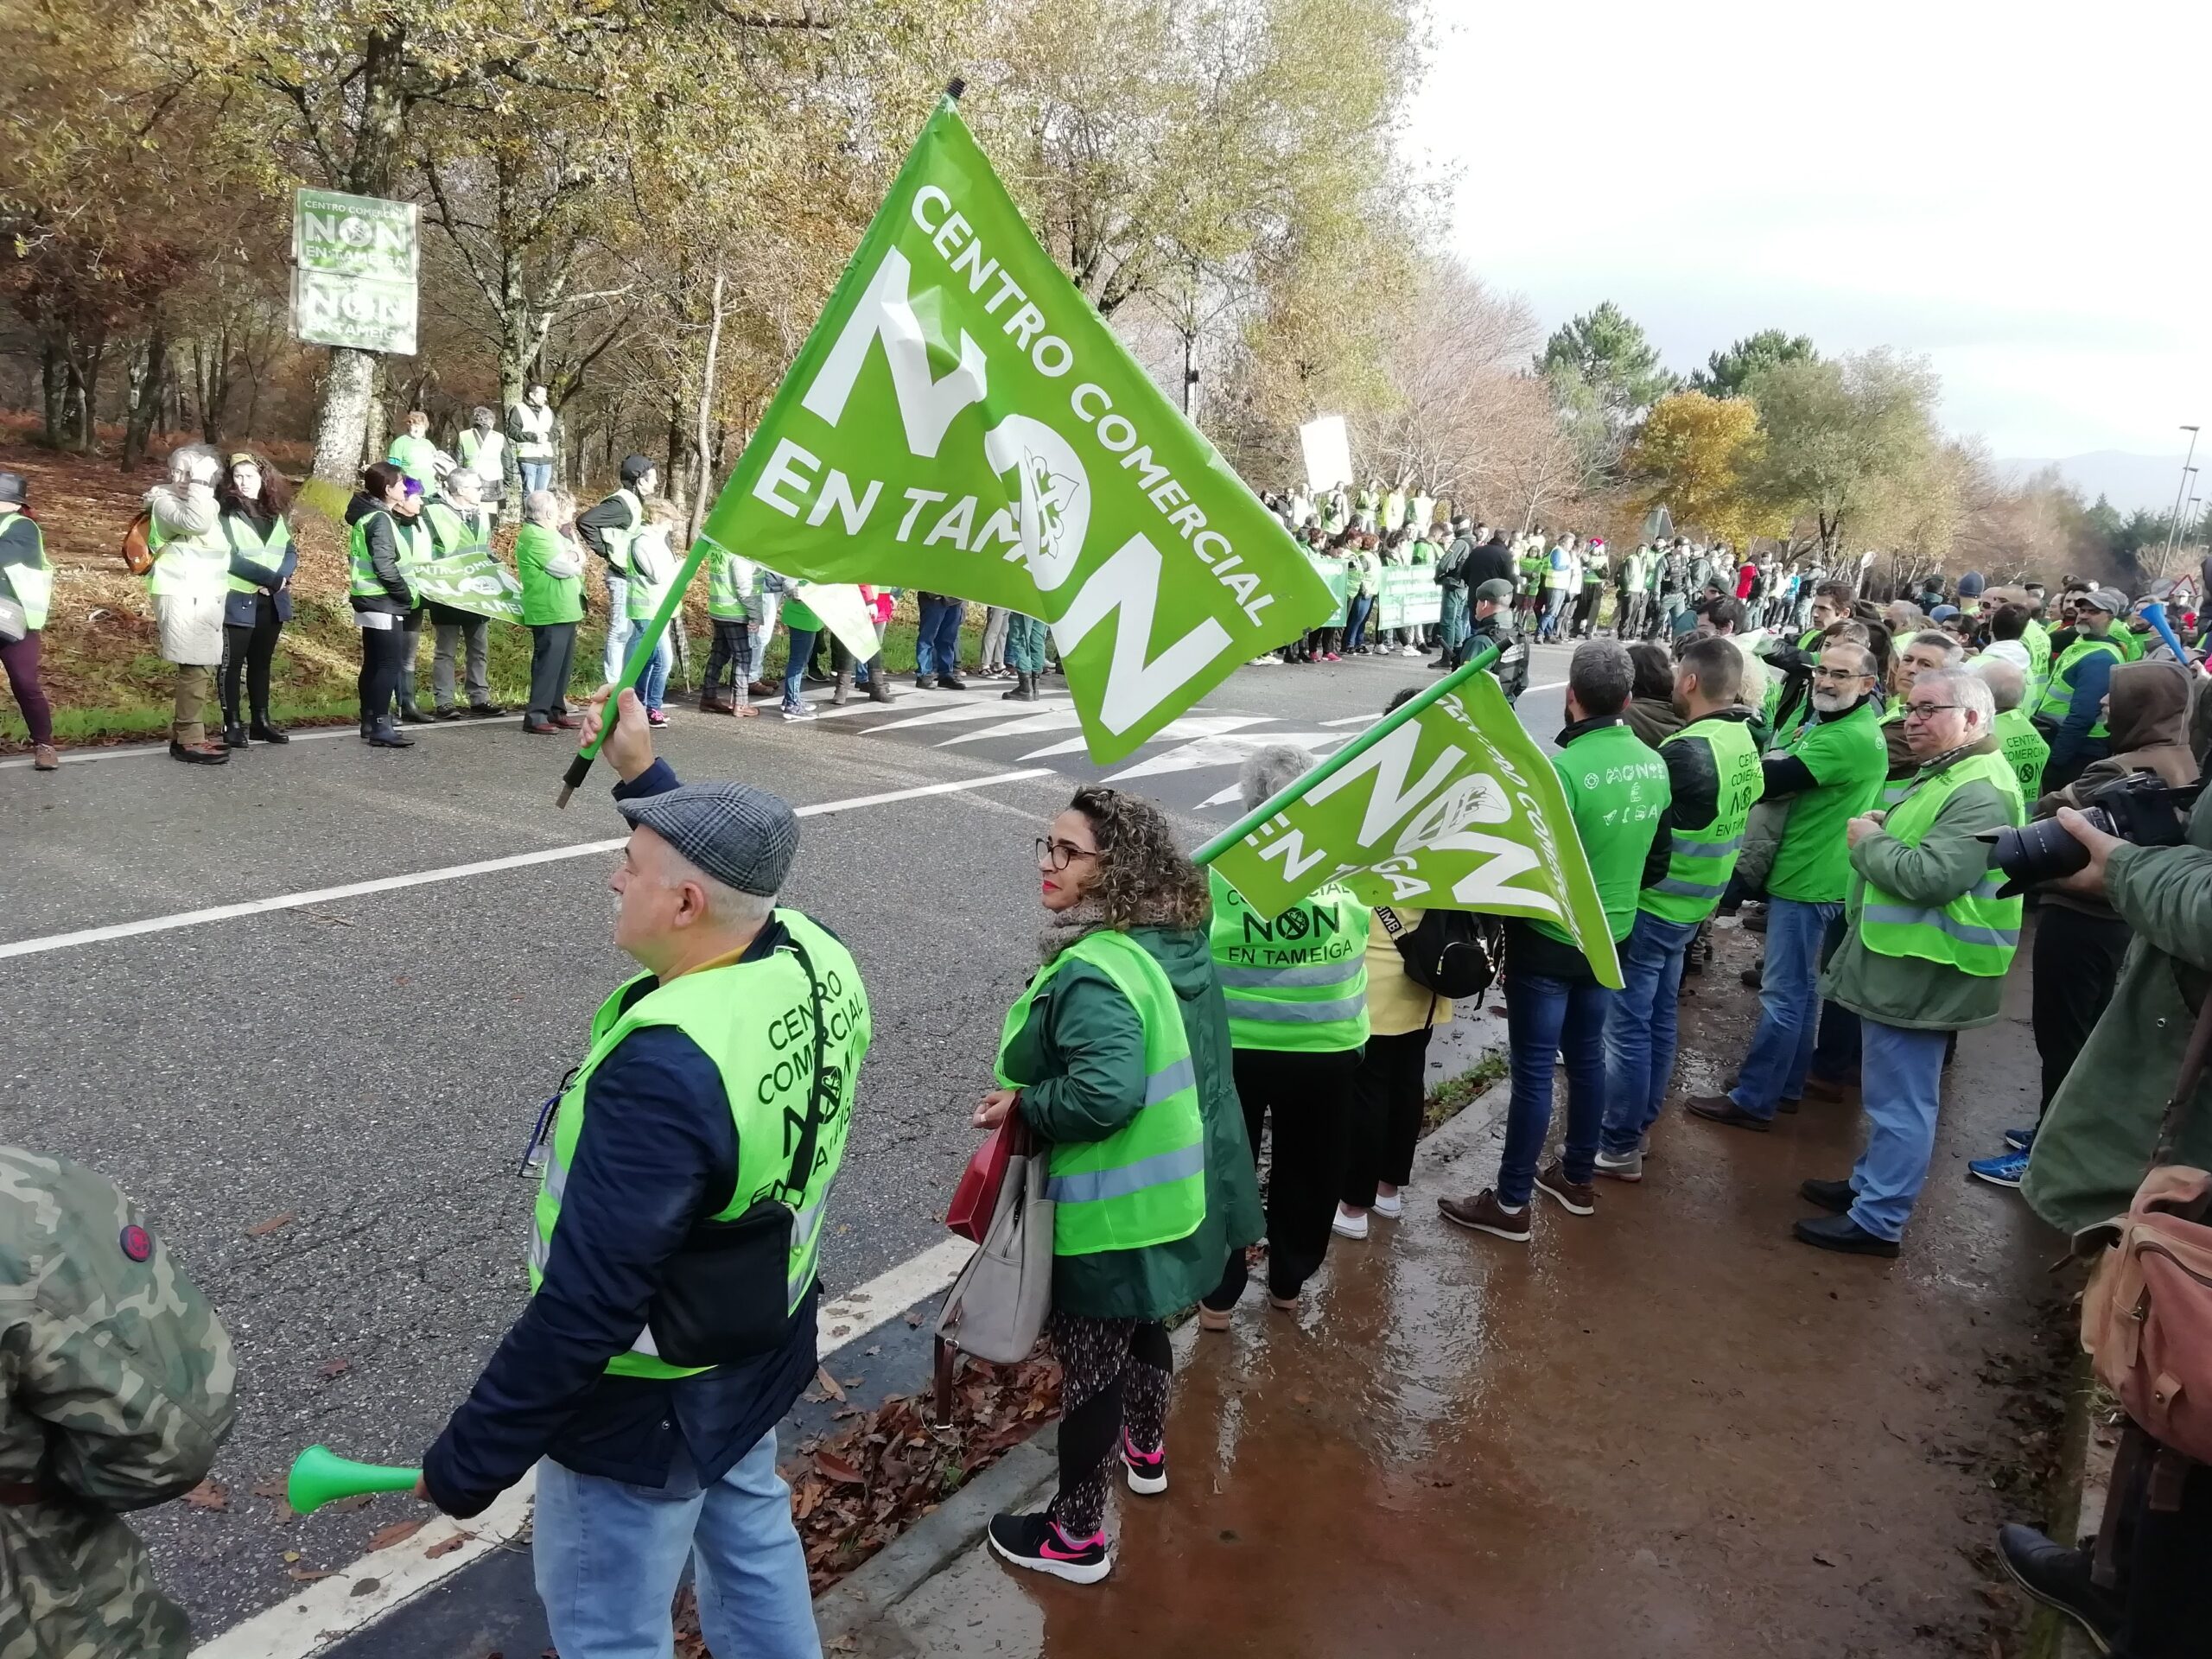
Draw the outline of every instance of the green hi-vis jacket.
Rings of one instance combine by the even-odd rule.
[[[1360,1049],[1368,1039],[1365,953],[1372,912],[1340,884],[1326,885],[1273,919],[1260,917],[1221,875],[1208,872],[1214,912],[1208,939],[1229,1014],[1231,1040],[1236,1048],[1320,1053]]]
[[[813,1284],[828,1198],[846,1146],[859,1068],[871,1040],[871,1015],[856,964],[841,942],[798,912],[779,908],[773,915],[812,963],[812,988],[797,949],[780,949],[762,959],[701,969],[637,995],[642,974],[615,989],[594,1016],[590,1048],[560,1099],[534,1219],[528,1262],[531,1292],[538,1288],[559,1222],[563,1193],[586,1115],[587,1087],[595,1071],[632,1032],[648,1026],[675,1026],[694,1042],[719,1071],[736,1128],[739,1165],[730,1201],[711,1221],[734,1220],[759,1200],[782,1192],[790,1175],[798,1189],[786,1276],[787,1307],[797,1309]],[[827,1027],[823,1065],[837,1079],[835,1098],[826,1098],[811,1169],[790,1171],[791,1149],[815,1091],[814,1014],[816,987]],[[649,1326],[629,1351],[608,1362],[610,1374],[664,1379],[694,1375],[704,1368],[679,1368],[659,1359]]]
[[[1023,1030],[1036,997],[1064,967],[1082,961],[1103,974],[1137,1013],[1142,1039],[1144,1074],[1137,1109],[1117,1129],[1096,1141],[1052,1142],[1047,1195],[1055,1201],[1054,1248],[1058,1255],[1081,1255],[1171,1243],[1196,1232],[1205,1213],[1204,1137],[1193,1063],[1173,988],[1157,963],[1125,934],[1103,928],[1084,936],[1040,969],[1004,1017],[998,1066],[1001,1084],[1017,1087],[1027,1079],[1008,1070],[1008,1049]]]
[[[1228,1251],[1256,1240],[1265,1231],[1251,1153],[1235,1086],[1227,1018],[1204,929],[1138,926],[1125,934],[1153,958],[1173,988],[1189,1052],[1204,1135],[1205,1213],[1196,1230],[1181,1238],[1146,1247],[1057,1256],[1052,1295],[1056,1310],[1097,1319],[1161,1319],[1186,1309],[1218,1284]],[[999,1072],[1020,1084],[1019,1109],[1033,1130],[1053,1144],[1106,1141],[1144,1110],[1151,1075],[1143,1019],[1122,988],[1095,962],[1065,952],[1027,1002],[1021,1023],[1002,1039]]]

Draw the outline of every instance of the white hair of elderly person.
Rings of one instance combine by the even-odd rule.
[[[1258,748],[1243,760],[1239,773],[1240,791],[1245,811],[1253,810],[1312,768],[1316,760],[1309,752],[1293,745],[1278,743]]]

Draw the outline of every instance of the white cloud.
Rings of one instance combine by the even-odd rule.
[[[1827,352],[1885,346],[1927,354],[1945,380],[1945,420],[2004,454],[2049,455],[2110,448],[2179,455],[2178,423],[2212,423],[2212,347],[2203,301],[2212,222],[2200,195],[2203,67],[2212,45],[2212,8],[2141,0],[2091,8],[1883,0],[1842,9],[1686,0],[1675,4],[1509,5],[1437,0],[1438,54],[1407,135],[1414,152],[1457,174],[1452,242],[1487,281],[1526,294],[1548,327],[1608,297],[1643,324],[1678,372],[1701,365],[1707,353],[1765,326],[1808,334]]]

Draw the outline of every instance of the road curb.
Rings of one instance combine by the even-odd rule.
[[[898,1604],[979,1544],[992,1516],[1003,1510],[1020,1510],[1028,1498],[1057,1483],[1057,1421],[1018,1445],[814,1603],[816,1624],[825,1645],[868,1624],[888,1617]]]

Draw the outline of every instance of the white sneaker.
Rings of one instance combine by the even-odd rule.
[[[1402,1217],[1403,1208],[1402,1188],[1400,1192],[1386,1195],[1378,1192],[1371,1206],[1372,1212],[1385,1218],[1396,1219]]]
[[[1252,666],[1272,665],[1280,665],[1283,660],[1278,654],[1269,653],[1251,659],[1248,664]]]
[[[1351,1216],[1339,1205],[1332,1220],[1332,1230],[1336,1235],[1348,1239],[1363,1240],[1369,1236],[1370,1225],[1368,1215],[1364,1211]]]
[[[1406,657],[1418,658],[1426,654],[1422,648],[1409,645],[1401,648],[1400,654]]]

